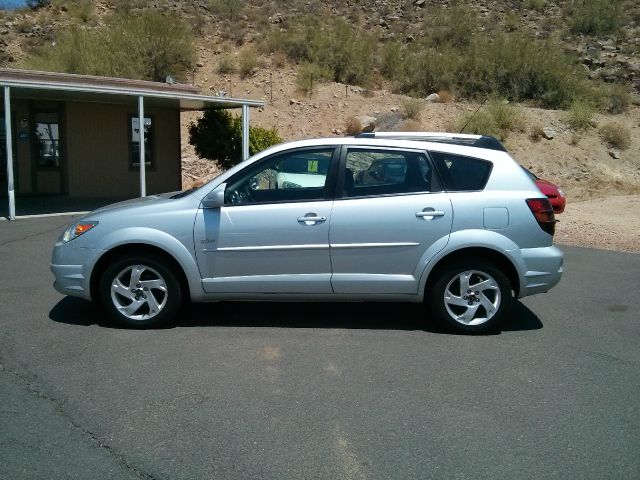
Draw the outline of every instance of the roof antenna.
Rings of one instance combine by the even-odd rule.
[[[468,120],[458,133],[462,134],[464,130],[482,107],[484,106],[488,99],[488,97],[485,97],[484,101],[482,103],[476,110],[473,114]]]

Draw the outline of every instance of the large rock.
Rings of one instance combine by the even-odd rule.
[[[542,132],[543,139],[544,138],[548,140],[552,140],[556,135],[556,131],[554,128],[550,127],[543,127]]]
[[[371,132],[375,129],[377,122],[376,118],[370,116],[364,115],[362,116],[357,117],[358,122],[359,121],[362,128],[362,132]]]
[[[439,102],[440,98],[440,96],[436,93],[432,93],[425,98],[426,101],[431,103],[435,103]]]

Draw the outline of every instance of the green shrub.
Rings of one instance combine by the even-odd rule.
[[[67,1],[57,0],[51,3],[56,6],[66,5],[69,16],[77,20],[81,23],[94,23],[97,19],[94,6],[91,0],[81,0]]]
[[[488,135],[498,137],[500,136],[500,131],[495,122],[494,118],[485,110],[480,110],[476,112],[468,112],[461,117],[457,123],[457,129],[462,133],[466,133],[484,135]]]
[[[136,14],[117,13],[108,19],[105,25],[97,29],[87,30],[73,27],[61,33],[54,46],[45,46],[27,60],[27,65],[32,68],[60,72],[123,77],[159,81],[164,81],[167,75],[185,79],[185,74],[190,71],[195,63],[195,49],[193,35],[188,27],[181,21],[173,17],[165,16],[156,11],[147,10]]]
[[[423,103],[420,99],[408,97],[401,100],[403,117],[406,119],[411,119],[415,120],[419,119],[421,113],[424,107]]]
[[[392,80],[400,79],[403,71],[404,57],[402,46],[398,41],[386,42],[381,49],[380,56],[380,71],[385,77]]]
[[[235,60],[233,56],[230,52],[224,51],[220,56],[218,62],[217,69],[220,74],[229,74],[235,72],[236,68],[235,64]]]
[[[268,52],[283,51],[293,61],[300,63],[315,64],[325,72],[329,72],[329,78],[339,82],[357,85],[367,86],[370,81],[375,65],[376,42],[373,36],[367,32],[351,26],[342,18],[330,22],[324,23],[315,18],[306,18],[293,25],[286,31],[275,31],[270,33],[264,45]]]
[[[199,157],[216,161],[218,165],[224,169],[230,168],[242,160],[242,121],[240,117],[234,116],[226,110],[208,109],[198,121],[189,125],[189,143],[194,146],[196,153]],[[275,128],[271,129],[250,126],[249,137],[249,154],[253,155],[271,146],[283,142]]]
[[[629,129],[620,123],[611,122],[604,125],[600,128],[600,132],[604,140],[611,146],[623,150],[629,148],[631,144],[631,133]]]
[[[571,31],[575,33],[590,35],[598,35],[616,32],[619,28],[621,23],[621,8],[622,0],[572,0],[569,4],[567,10]]]
[[[459,48],[463,48],[470,44],[474,34],[480,30],[477,16],[473,10],[463,3],[451,2],[453,4],[446,8],[440,8],[434,12],[430,11],[424,16],[423,27],[429,46],[438,46],[447,45]]]
[[[259,62],[257,54],[255,50],[252,46],[246,46],[240,50],[238,57],[239,71],[242,78],[249,76],[258,66]]]
[[[526,2],[526,6],[529,10],[530,9],[538,11],[541,11],[545,8],[547,4],[546,0],[527,0]]]
[[[595,113],[595,108],[592,103],[584,100],[575,100],[571,105],[566,117],[566,121],[571,128],[577,131],[581,131],[586,130],[592,126],[593,117]]]
[[[245,0],[209,0],[209,6],[211,10],[221,16],[230,21],[235,21],[243,9],[245,5]]]
[[[299,66],[296,78],[296,85],[301,92],[309,94],[313,92],[318,84],[331,78],[331,73],[327,68],[311,63],[305,63]]]
[[[501,132],[518,131],[523,130],[523,121],[520,113],[516,107],[499,98],[494,98],[489,103],[487,110],[489,115],[493,117],[496,126]]]
[[[606,109],[609,113],[616,114],[620,114],[627,111],[631,102],[631,97],[626,87],[619,85],[615,85],[609,89],[605,97],[606,99]]]

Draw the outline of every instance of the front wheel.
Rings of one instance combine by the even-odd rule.
[[[138,328],[150,328],[160,326],[173,318],[180,308],[182,301],[182,294],[177,274],[161,260],[153,256],[141,255],[122,257],[113,263],[103,272],[100,283],[100,299],[110,316],[119,323],[129,327]]]
[[[478,260],[462,260],[448,266],[441,270],[427,293],[427,301],[431,311],[438,320],[457,331],[464,333],[482,333],[493,329],[504,319],[510,308],[512,301],[512,294],[510,282],[506,275],[492,263]]]

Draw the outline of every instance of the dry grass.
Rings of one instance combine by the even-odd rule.
[[[453,95],[450,91],[446,90],[441,90],[437,91],[438,99],[437,103],[450,103],[454,101],[455,100]]]
[[[407,119],[402,123],[400,127],[400,131],[407,132],[419,132],[424,130],[424,129],[421,124],[417,121],[412,119]]]
[[[538,142],[542,139],[544,134],[542,125],[538,124],[532,126],[529,135],[530,140],[534,142]]]
[[[275,68],[281,68],[285,66],[287,58],[286,56],[287,55],[282,52],[275,52],[272,57],[271,62],[272,67]]]
[[[631,144],[631,133],[629,129],[620,123],[615,122],[611,122],[604,125],[600,129],[600,133],[607,144],[615,148],[622,150],[628,149]]]
[[[407,119],[418,120],[424,106],[421,100],[416,98],[408,97],[401,100],[403,117]]]

